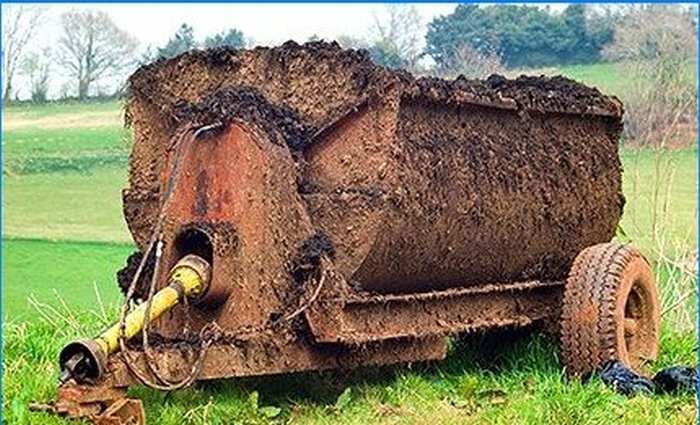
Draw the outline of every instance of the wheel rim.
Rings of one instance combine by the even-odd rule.
[[[624,317],[621,324],[624,329],[624,345],[623,350],[631,366],[637,367],[654,356],[656,344],[656,326],[654,318],[653,303],[650,298],[651,296],[639,280],[635,280],[632,285],[625,302],[624,311]]]

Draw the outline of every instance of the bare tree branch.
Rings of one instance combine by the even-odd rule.
[[[454,78],[460,75],[470,79],[482,79],[486,78],[492,74],[505,74],[505,69],[500,58],[495,50],[484,53],[467,44],[462,44],[457,48],[455,52],[449,55],[450,59],[446,61],[443,66],[438,69],[438,75],[443,78]]]
[[[50,48],[46,47],[39,52],[30,52],[23,58],[20,73],[28,78],[30,82],[31,94],[32,101],[40,103],[44,102],[48,99],[48,95],[50,76],[52,57],[53,55]]]
[[[107,77],[118,76],[136,64],[136,50],[138,43],[134,37],[117,27],[106,13],[99,11],[72,11],[64,13],[61,17],[63,33],[58,42],[59,49],[58,62],[68,71],[69,75],[77,80],[77,92],[79,98],[84,99],[89,95],[90,88],[94,82]]]
[[[13,79],[15,75],[26,46],[34,34],[38,23],[45,11],[44,7],[19,5],[2,5],[3,25],[2,39],[3,51],[3,60],[2,64],[3,78],[3,100],[6,101],[10,99],[13,89]]]
[[[665,5],[655,4],[630,6],[626,10],[625,18],[616,26],[614,40],[604,49],[604,55],[609,59],[618,62],[631,83],[629,89],[621,95],[626,105],[625,131],[628,139],[637,144],[652,144],[656,146],[679,143],[684,144],[694,139],[697,110],[696,60],[697,38],[696,23],[696,9],[690,9],[677,5]]]
[[[386,6],[384,13],[380,16],[376,14],[374,16],[374,22],[371,31],[372,31],[375,45],[379,45],[395,54],[402,59],[403,65],[402,67],[409,70],[415,70],[421,55],[421,41],[423,34],[420,16],[415,6],[411,5],[392,4]]]

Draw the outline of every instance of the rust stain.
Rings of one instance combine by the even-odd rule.
[[[208,210],[208,193],[207,189],[208,185],[207,173],[205,169],[201,169],[197,174],[195,188],[194,215],[202,217],[206,215]]]

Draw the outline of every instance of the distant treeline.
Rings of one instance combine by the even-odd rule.
[[[499,56],[503,64],[509,68],[538,67],[556,65],[600,62],[603,46],[613,40],[615,20],[620,19],[618,14],[597,12],[592,8],[582,4],[569,5],[562,13],[555,13],[547,8],[524,5],[503,5],[481,6],[473,4],[458,5],[454,13],[434,19],[429,25],[426,37],[426,53],[433,58],[439,67],[449,68],[462,46],[469,46],[483,54]]]

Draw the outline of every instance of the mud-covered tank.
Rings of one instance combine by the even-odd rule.
[[[215,255],[238,256],[231,264],[248,272],[215,273],[213,279],[226,279],[220,285],[236,286],[251,279],[283,280],[293,256],[310,234],[322,234],[332,245],[334,267],[354,289],[382,293],[406,293],[501,282],[564,280],[574,258],[584,247],[611,240],[622,213],[621,171],[617,149],[622,111],[619,100],[561,77],[521,77],[512,81],[496,75],[484,81],[418,78],[374,65],[365,54],[322,43],[288,44],[275,48],[197,51],[145,67],[131,77],[127,119],[135,134],[128,187],[124,192],[125,217],[136,242],[143,250],[162,203],[171,144],[184,123],[242,126],[261,140],[284,147],[289,154],[273,156],[294,179],[273,177],[274,166],[261,177],[260,189],[237,187],[230,190],[248,190],[246,199],[263,198],[264,205],[273,205],[255,242],[238,231],[240,213],[226,228],[236,234],[238,250],[217,249],[217,237],[212,237]],[[206,172],[209,154],[223,168],[229,160],[231,173],[249,174],[251,151],[197,147],[202,153],[185,186],[252,184],[245,179],[216,179],[216,166]],[[208,222],[212,208],[199,216],[193,203],[191,217],[171,227],[173,247],[187,222]],[[260,255],[245,254],[251,245],[262,245],[259,254],[277,245],[278,261],[261,266]],[[286,237],[296,228],[304,228],[303,235]],[[182,202],[197,202],[194,192]],[[217,215],[217,226],[229,216]]]
[[[125,118],[135,133],[127,187],[123,192],[125,219],[139,249],[117,276],[126,295],[119,321],[94,338],[71,342],[60,352],[60,394],[49,410],[95,420],[144,423],[141,402],[125,399],[127,387],[139,383],[161,390],[181,388],[202,380],[438,360],[447,356],[448,335],[559,323],[562,365],[570,376],[587,376],[613,358],[637,369],[658,354],[659,302],[651,266],[636,249],[611,241],[622,213],[621,172],[617,149],[623,107],[618,100],[561,77],[488,78],[484,81],[420,78],[374,65],[366,52],[346,51],[328,43],[286,44],[275,48],[193,51],[140,68],[130,79]]]

